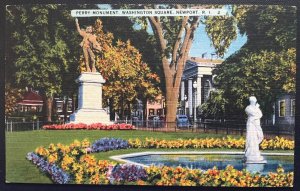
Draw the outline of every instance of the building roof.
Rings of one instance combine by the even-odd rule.
[[[190,57],[187,59],[193,62],[195,62],[199,64],[220,64],[224,61],[223,60],[219,59],[210,59],[206,58],[194,57]]]
[[[37,93],[31,90],[30,90],[24,94],[24,98],[19,102],[16,104],[23,105],[27,105],[38,106],[42,106],[43,104],[43,100],[41,96]]]

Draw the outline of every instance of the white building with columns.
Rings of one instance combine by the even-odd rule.
[[[211,59],[194,57],[190,57],[187,61],[185,67],[182,78],[180,90],[180,101],[181,105],[178,109],[178,114],[185,114],[190,117],[194,116],[195,110],[195,106],[198,107],[208,99],[209,94],[213,87],[213,80],[212,71],[217,65],[222,63],[224,61],[217,59]]]

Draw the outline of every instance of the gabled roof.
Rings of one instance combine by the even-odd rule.
[[[23,105],[27,105],[42,106],[43,104],[43,100],[41,96],[37,93],[31,90],[29,91],[24,94],[24,99],[19,102],[16,104]]]

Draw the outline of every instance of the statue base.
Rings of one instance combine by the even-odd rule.
[[[71,114],[70,117],[70,123],[82,123],[87,124],[100,123],[109,125],[114,123],[110,121],[110,118],[106,111],[103,109],[96,110],[94,109],[80,109]]]
[[[78,96],[78,108],[74,113],[70,115],[70,123],[79,123],[90,124],[95,123],[110,124],[114,124],[110,120],[109,114],[102,108],[102,85],[105,81],[102,76],[99,72],[85,72],[80,75],[76,81],[79,85]]]

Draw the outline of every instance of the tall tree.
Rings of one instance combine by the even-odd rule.
[[[187,16],[181,17],[171,17],[150,16],[146,19],[141,18],[137,21],[143,26],[147,26],[149,22],[155,37],[158,43],[161,62],[164,73],[164,77],[166,92],[166,122],[174,122],[176,117],[178,97],[180,84],[181,79],[187,58],[192,45],[196,30],[200,22],[206,25],[207,32],[211,37],[212,43],[217,50],[218,54],[222,56],[230,44],[232,40],[236,38],[236,32],[234,23],[232,18],[226,16],[210,17],[191,17]],[[181,8],[200,8],[221,7],[219,6],[184,5],[176,4],[177,5],[169,4],[164,4],[162,5],[143,5],[142,8],[149,9],[155,9],[160,8],[164,9]]]
[[[76,38],[75,30],[73,30],[74,22],[69,14],[69,10],[66,6],[50,4],[52,5],[25,5],[9,6],[7,9],[7,19],[6,17],[8,31],[7,36],[7,44],[11,46],[7,48],[6,56],[8,58],[6,63],[8,67],[10,64],[15,65],[13,69],[15,74],[16,83],[23,88],[27,86],[40,91],[45,99],[45,113],[46,121],[51,121],[52,104],[54,95],[59,95],[62,91],[62,85],[65,75],[68,71],[68,66],[77,62],[76,51],[72,52],[70,50],[75,46]]]
[[[216,77],[217,88],[223,91],[222,96],[226,101],[226,113],[228,117],[240,116],[248,102],[248,98],[253,95],[256,96],[266,117],[273,113],[273,104],[281,93],[286,93],[295,92],[295,78],[296,66],[295,62],[296,56],[296,50],[292,48],[286,51],[272,52],[263,50],[257,53],[250,52],[243,49],[235,55],[228,59],[215,70],[214,73]],[[215,99],[210,101],[215,103]]]
[[[296,61],[296,8],[288,6],[236,6],[233,10],[233,15],[235,16],[240,32],[248,37],[246,44],[238,51],[225,60],[225,62],[217,67],[213,72],[216,76],[216,81],[219,89],[223,92],[222,96],[226,101],[225,109],[228,116],[240,116],[248,102],[248,97],[252,95],[256,96],[266,117],[274,113],[273,108],[273,104],[280,95],[286,93],[295,93]]]

